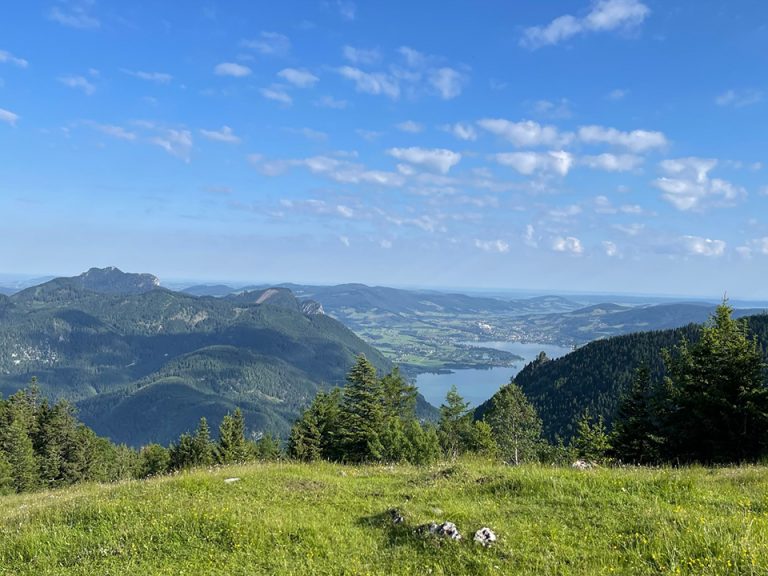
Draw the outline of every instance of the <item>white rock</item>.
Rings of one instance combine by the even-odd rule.
[[[457,528],[455,524],[450,522],[445,522],[437,528],[437,535],[455,540],[460,540],[462,537]]]
[[[591,469],[594,465],[590,462],[585,460],[580,459],[576,461],[572,464],[572,468],[579,470],[584,470]]]
[[[231,477],[233,478],[228,478],[224,479],[224,483],[229,484],[234,483],[240,481],[240,478],[236,477]]]
[[[490,528],[484,527],[476,532],[474,536],[474,541],[479,543],[486,547],[490,546],[498,540],[494,532]]]

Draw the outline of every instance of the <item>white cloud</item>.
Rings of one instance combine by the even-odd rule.
[[[397,50],[404,58],[408,66],[412,68],[422,68],[426,66],[431,58],[419,51],[406,46],[402,46]]]
[[[328,139],[328,134],[324,132],[319,131],[306,127],[301,128],[293,128],[285,129],[289,132],[301,135],[308,140],[319,141],[324,141]]]
[[[303,167],[313,173],[325,176],[337,182],[348,184],[369,184],[393,187],[401,187],[405,182],[403,175],[393,172],[370,170],[359,164],[328,156],[315,156],[301,159],[281,160],[268,160],[259,154],[252,154],[247,158],[261,173],[270,176],[276,176],[284,172],[291,167]]]
[[[226,143],[239,143],[242,139],[235,135],[231,127],[225,125],[219,130],[209,130],[201,129],[200,132],[204,137],[210,140]]]
[[[509,252],[510,246],[506,241],[500,239],[494,240],[489,240],[485,241],[483,240],[475,239],[474,242],[475,247],[487,252],[505,253]]]
[[[552,250],[559,252],[564,252],[576,255],[579,255],[583,253],[583,247],[580,240],[578,238],[570,236],[564,237],[557,236],[552,239],[551,246]]]
[[[565,176],[573,165],[574,161],[572,154],[562,151],[550,151],[545,153],[533,152],[524,152],[502,153],[496,154],[494,157],[499,164],[510,167],[524,175],[529,175],[539,172],[550,172]]]
[[[429,82],[435,88],[442,99],[447,100],[453,99],[461,93],[465,80],[463,75],[454,69],[447,67],[431,70],[429,76]]]
[[[68,27],[80,29],[92,29],[100,27],[100,21],[89,13],[92,2],[86,0],[81,2],[72,2],[64,6],[54,6],[48,13],[48,18],[51,20]]]
[[[400,94],[400,88],[396,79],[388,75],[381,73],[368,73],[356,68],[348,66],[343,66],[337,70],[342,76],[355,82],[356,91],[376,95],[385,95],[393,99],[399,98]]]
[[[291,84],[300,88],[305,88],[312,87],[319,79],[318,77],[308,71],[303,69],[285,68],[276,74]]]
[[[645,228],[645,224],[639,223],[633,223],[628,225],[615,224],[611,227],[627,235],[633,237],[639,235]]]
[[[391,156],[399,160],[413,164],[425,166],[444,174],[448,173],[452,167],[459,163],[461,159],[461,154],[447,149],[427,149],[416,147],[411,147],[407,148],[392,148],[386,151]]]
[[[712,257],[718,257],[723,255],[725,251],[726,245],[724,241],[688,235],[681,238],[682,245],[684,249],[688,254],[693,255]]]
[[[514,122],[499,118],[486,118],[477,122],[480,127],[492,133],[509,141],[518,147],[555,146],[560,146],[568,143],[573,138],[570,133],[561,134],[556,127],[549,125],[542,125],[537,122],[529,120]]]
[[[154,72],[138,71],[134,71],[123,69],[124,73],[143,80],[154,82],[161,84],[169,84],[173,79],[172,75],[165,73]]]
[[[715,101],[717,105],[725,107],[728,106],[739,108],[759,103],[764,100],[764,94],[758,90],[751,89],[740,91],[733,90],[731,89],[716,97]]]
[[[379,243],[381,247],[385,249],[389,249],[391,248],[393,244],[391,240],[386,239],[382,239]]]
[[[339,241],[347,247],[351,246],[350,245],[350,241],[348,237],[346,236],[339,236]]]
[[[28,61],[24,59],[15,56],[9,52],[0,49],[0,63],[9,63],[22,68],[26,68],[28,65]]]
[[[520,41],[521,45],[530,49],[535,49],[549,45],[554,45],[580,34],[621,29],[631,29],[639,26],[650,13],[650,9],[644,4],[638,0],[598,0],[592,4],[590,12],[582,18],[578,18],[571,15],[564,15],[556,18],[547,25],[531,27],[526,29]]]
[[[526,225],[526,230],[523,236],[523,240],[526,245],[532,247],[538,247],[538,240],[537,240],[534,226],[530,224]]]
[[[636,153],[641,153],[656,148],[662,148],[666,147],[668,143],[664,133],[657,131],[635,130],[628,132],[623,132],[614,128],[610,128],[594,125],[580,127],[578,131],[579,139],[583,142],[589,144],[605,144],[624,147]]]
[[[614,257],[619,255],[618,246],[614,242],[610,241],[602,241],[602,245],[606,255],[610,257]]]
[[[60,83],[71,88],[82,90],[87,95],[92,95],[96,90],[95,86],[82,76],[63,76],[58,79]]]
[[[331,96],[323,96],[323,97],[315,101],[314,104],[319,107],[340,110],[345,109],[348,105],[348,101],[341,99],[336,99]]]
[[[0,108],[0,121],[8,124],[12,126],[15,126],[20,117],[16,114],[8,110]]]
[[[289,106],[293,103],[293,98],[280,86],[274,85],[268,88],[261,88],[260,92],[264,98],[276,101]]]
[[[768,186],[762,186],[759,191],[759,195],[764,196],[768,196]]]
[[[167,151],[168,153],[177,157],[188,163],[190,161],[190,157],[193,146],[193,140],[191,132],[187,130],[166,129],[162,129],[161,134],[153,138],[151,142]]]
[[[289,38],[283,34],[272,32],[262,31],[257,39],[245,40],[241,42],[242,46],[255,50],[263,55],[274,56],[287,56],[291,48],[291,43]]]
[[[625,89],[621,89],[617,88],[609,92],[606,96],[607,99],[613,101],[618,101],[623,99],[629,94],[629,90]]]
[[[581,159],[581,163],[591,168],[612,172],[620,172],[631,171],[638,167],[643,163],[644,159],[640,156],[628,154],[616,155],[608,153],[604,153],[596,156],[586,156]]]
[[[442,125],[441,129],[451,134],[460,140],[469,141],[473,141],[477,139],[477,132],[471,124],[461,123]]]
[[[407,120],[396,125],[397,129],[403,132],[412,133],[420,133],[424,130],[424,126],[421,124],[411,120]]]
[[[215,66],[214,73],[221,76],[246,77],[250,75],[253,71],[248,67],[237,63],[225,62]]]
[[[554,102],[547,100],[538,100],[532,104],[532,111],[537,115],[553,119],[569,118],[572,114],[570,107],[570,102],[565,98],[561,98],[559,102]]]
[[[739,198],[745,196],[746,192],[743,188],[721,179],[709,179],[709,173],[718,163],[716,159],[711,159],[692,157],[665,160],[660,163],[660,168],[668,175],[656,179],[652,184],[663,192],[662,198],[679,210],[683,211],[701,209],[712,203],[719,205],[729,205]]]
[[[342,50],[342,54],[345,59],[354,64],[370,65],[376,63],[381,60],[381,55],[378,49],[367,49],[357,48],[347,45],[345,45]]]
[[[344,20],[351,21],[355,20],[357,7],[355,3],[348,0],[336,0],[336,6],[340,15]]]
[[[134,132],[131,132],[120,126],[112,125],[104,125],[95,123],[91,125],[97,130],[109,136],[119,139],[130,141],[136,140],[137,136]]]

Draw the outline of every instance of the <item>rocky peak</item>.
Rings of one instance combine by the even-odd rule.
[[[154,290],[160,286],[160,281],[156,276],[144,273],[125,273],[115,267],[108,267],[104,268],[93,268],[73,279],[80,288],[93,292],[111,294],[137,294]]]

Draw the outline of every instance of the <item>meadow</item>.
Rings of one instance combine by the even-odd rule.
[[[509,467],[477,458],[430,466],[348,466],[324,463],[303,464],[279,462],[196,470],[166,477],[108,485],[88,484],[60,490],[0,498],[0,575],[71,575],[128,575],[381,574],[513,574],[550,575],[621,574],[768,575],[768,467],[652,469],[635,468],[579,470],[532,465]],[[453,521],[464,537],[459,542],[416,533],[415,528],[429,522]],[[496,544],[486,549],[473,541],[474,531],[487,526],[499,536]],[[395,508],[406,518],[402,524],[393,524],[389,510]]]

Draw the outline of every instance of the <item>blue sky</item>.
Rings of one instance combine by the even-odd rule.
[[[391,2],[318,1],[263,3],[247,1],[113,2],[102,0],[30,0],[4,7],[0,35],[0,273],[75,274],[90,267],[111,265],[170,278],[241,281],[364,282],[373,284],[645,293],[765,298],[768,261],[768,5],[762,0],[730,2],[634,0]]]

